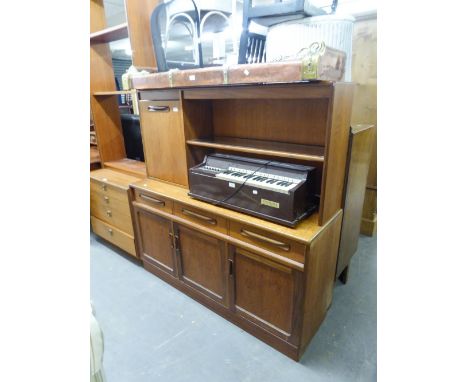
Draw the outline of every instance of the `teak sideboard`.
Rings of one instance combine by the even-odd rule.
[[[324,318],[332,300],[343,211],[342,207],[353,91],[353,84],[322,81],[301,83],[154,89],[150,81],[140,78],[136,86],[139,91],[139,106],[147,177],[127,182],[137,255],[146,269],[227,319],[295,360],[299,360]],[[317,167],[313,196],[320,199],[319,209],[292,229],[241,213],[195,200],[188,196],[188,169],[202,161],[206,154],[220,152],[309,165]],[[97,188],[102,187],[104,175],[97,174],[93,179]]]

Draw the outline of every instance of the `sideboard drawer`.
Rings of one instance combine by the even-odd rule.
[[[131,217],[129,204],[128,199],[125,203],[121,202],[112,202],[108,204],[100,200],[96,200],[96,198],[91,197],[91,215],[96,217],[103,221],[116,227],[122,230],[131,235],[133,235],[133,229]],[[111,206],[110,204],[114,204]]]
[[[304,262],[306,246],[289,239],[271,233],[257,228],[234,221],[230,221],[230,235],[235,238],[256,246],[263,248],[299,262]]]
[[[174,203],[174,215],[206,227],[211,229],[222,233],[227,234],[227,220],[222,217],[184,204],[178,203]]]
[[[91,219],[92,228],[94,233],[103,238],[134,256],[136,256],[135,245],[133,237],[115,227],[100,220],[92,216]]]
[[[135,189],[134,190],[135,196],[135,200],[140,203],[144,204],[155,209],[159,209],[165,211],[163,212],[172,213],[173,205],[172,200],[156,195]]]
[[[114,186],[108,184],[104,182],[101,182],[91,179],[90,185],[91,197],[93,194],[98,195],[101,197],[103,201],[106,201],[106,197],[115,200],[128,203],[128,197],[127,190],[118,188]]]

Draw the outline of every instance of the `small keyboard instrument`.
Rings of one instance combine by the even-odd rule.
[[[315,167],[230,155],[221,154],[217,153],[205,156],[204,161],[189,170],[189,195],[197,199],[242,212],[288,226],[293,227],[302,219],[309,215],[316,209],[318,202],[312,191]]]

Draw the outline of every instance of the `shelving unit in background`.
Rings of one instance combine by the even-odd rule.
[[[90,35],[90,44],[97,43],[107,43],[118,40],[123,39],[128,37],[128,27],[127,23],[123,23],[116,26],[111,27],[96,31]]]
[[[149,21],[151,12],[160,0],[144,1],[126,0],[126,6],[127,14],[132,16],[132,20],[112,27],[107,27],[103,0],[90,0],[91,14],[90,47],[90,83],[91,109],[95,126],[97,142],[97,148],[101,164],[105,168],[107,167],[140,177],[147,176],[144,163],[127,159],[124,140],[120,119],[118,96],[123,95],[132,95],[134,105],[137,111],[137,103],[136,92],[132,90],[120,91],[116,89],[111,53],[109,43],[129,37],[133,43],[137,41],[133,36],[150,35]],[[136,49],[139,53],[138,58],[139,67],[150,67],[156,69],[156,64],[152,50],[148,51],[147,43],[138,42]],[[134,56],[131,61],[135,64]],[[146,53],[142,54],[143,49]]]

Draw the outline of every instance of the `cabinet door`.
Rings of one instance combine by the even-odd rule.
[[[182,113],[179,101],[140,101],[140,108],[141,128],[145,154],[145,159],[148,176],[174,183],[186,186],[188,185],[185,149],[185,142],[182,118]]]
[[[227,291],[227,253],[224,242],[194,230],[187,228],[183,226],[175,225],[175,231],[178,238],[178,250],[180,258],[180,276],[183,282],[184,282],[203,294],[224,305],[227,305],[226,299]]]
[[[139,232],[139,238],[140,256],[143,261],[149,262],[160,269],[176,277],[175,256],[173,247],[172,232],[172,223],[168,220],[159,216],[135,207],[136,220]]]
[[[291,269],[249,252],[236,248],[234,254],[234,309],[237,314],[288,340],[293,330],[293,319],[295,284],[295,273]]]

